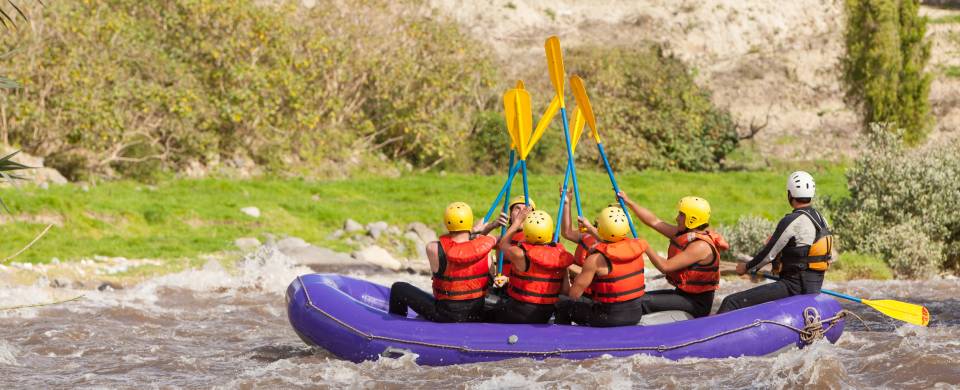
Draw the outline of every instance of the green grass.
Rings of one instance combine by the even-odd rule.
[[[954,65],[950,65],[952,66],[947,66],[943,68],[943,74],[947,77],[956,78],[960,78],[960,66]]]
[[[874,279],[885,280],[893,279],[893,272],[889,267],[882,259],[869,255],[862,254],[855,252],[844,252],[840,257],[839,261],[833,265],[827,274],[830,280]]]
[[[84,191],[77,185],[53,186],[45,190],[31,185],[0,190],[0,196],[20,218],[41,215],[62,217],[63,225],[55,227],[28,251],[18,257],[17,261],[46,262],[55,257],[64,260],[74,260],[95,255],[152,258],[181,259],[232,248],[233,239],[247,236],[262,237],[267,233],[296,236],[340,250],[350,250],[344,243],[327,241],[326,237],[349,217],[363,223],[381,220],[394,224],[422,221],[437,229],[441,228],[440,218],[446,203],[459,200],[468,202],[480,219],[503,182],[503,177],[429,173],[409,175],[400,178],[364,177],[330,181],[198,179],[167,180],[151,186],[127,181],[100,183]],[[668,220],[673,218],[675,202],[683,195],[703,196],[713,204],[715,224],[732,224],[742,215],[752,214],[774,219],[788,212],[783,181],[788,170],[773,172],[678,173],[655,171],[618,175],[620,184],[634,199]],[[585,216],[591,217],[607,204],[615,201],[606,175],[601,172],[582,172],[579,176]],[[0,225],[0,255],[12,254],[28,242],[45,226],[41,223],[10,222]],[[555,215],[561,175],[538,175],[529,179],[529,188],[538,205]],[[833,167],[815,171],[821,195],[845,196],[846,189],[841,167]],[[643,226],[638,231],[664,250],[667,242]],[[257,220],[238,211],[247,206],[259,207],[263,215]],[[521,186],[518,178],[512,194],[517,195]]]
[[[933,18],[928,21],[932,24],[949,24],[960,23],[960,14],[954,14]]]

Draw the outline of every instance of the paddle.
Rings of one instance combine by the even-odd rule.
[[[511,168],[506,181],[485,215],[483,222],[489,221],[498,206],[508,191],[518,170],[523,169],[524,179],[524,187],[526,202],[529,205],[529,197],[526,182],[526,172],[524,160],[527,154],[522,151],[529,143],[530,147],[534,144],[530,142],[530,128],[532,124],[532,117],[530,113],[530,97],[528,92],[524,90],[522,81],[518,81],[517,88],[508,90],[504,95],[504,113],[508,131],[511,139]],[[520,160],[513,164],[514,150],[519,151],[521,156]]]
[[[924,306],[893,300],[873,300],[863,299],[826,289],[821,289],[822,293],[856,302],[864,304],[892,318],[909,323],[922,326],[928,326],[930,317],[928,310]],[[773,280],[779,280],[779,278],[767,273],[761,273],[765,278]]]
[[[607,157],[596,126],[596,121],[591,104],[585,90],[582,79],[577,75],[573,75],[570,79],[571,88],[577,104],[577,114],[581,114],[586,123],[590,127],[600,155],[601,156],[613,188],[614,194],[625,214],[633,237],[637,238],[637,233],[629,210],[625,204],[624,200],[616,196],[620,191],[611,166]]]
[[[556,99],[559,100],[559,108],[563,126],[566,145],[566,150],[568,158],[567,167],[570,175],[565,175],[560,198],[560,206],[558,210],[558,215],[561,215],[565,201],[565,197],[568,181],[567,176],[572,177],[576,205],[577,209],[578,217],[582,217],[582,210],[579,189],[573,157],[573,151],[571,145],[571,138],[564,100],[564,88],[565,74],[559,40],[556,36],[552,36],[545,41],[545,48],[549,73],[551,81],[556,91]],[[554,231],[554,242],[557,242],[559,237],[558,230]]]

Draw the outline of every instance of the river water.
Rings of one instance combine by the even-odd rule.
[[[310,272],[271,248],[262,248],[228,271],[212,261],[201,269],[157,277],[121,290],[76,290],[30,285],[0,285],[2,307],[61,299],[84,293],[84,299],[54,306],[0,311],[0,387],[5,388],[404,388],[685,388],[956,388],[960,383],[960,282],[956,280],[828,283],[826,287],[866,298],[894,298],[927,305],[933,319],[929,329],[898,323],[859,305],[843,304],[864,318],[869,330],[852,318],[838,344],[819,342],[803,350],[791,350],[772,357],[750,358],[669,360],[642,356],[581,361],[520,359],[449,367],[420,367],[408,356],[358,364],[339,360],[322,350],[305,346],[287,323],[283,292],[296,275]],[[356,275],[383,284],[402,279],[426,287],[428,277],[404,274],[376,273]],[[751,286],[747,281],[723,282],[721,293],[735,292]],[[659,282],[651,282],[650,288],[660,288]]]

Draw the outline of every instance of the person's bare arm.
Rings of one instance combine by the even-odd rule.
[[[584,217],[579,217],[578,220],[579,227],[586,233],[591,235],[600,240],[600,235],[596,227],[595,227]]]
[[[485,224],[479,223],[472,229],[472,233],[483,235],[488,235],[491,231],[500,226],[506,226],[508,219],[507,213],[501,213],[498,218]]]
[[[645,253],[655,267],[662,272],[665,273],[678,271],[699,262],[704,261],[713,254],[709,244],[701,241],[695,241],[688,246],[686,250],[669,259],[665,259],[657,254],[652,248],[648,248]]]
[[[561,232],[564,238],[573,242],[579,243],[581,236],[579,231],[573,228],[571,221],[571,194],[569,188],[564,196],[565,196],[565,203],[562,212]]]
[[[439,271],[439,241],[432,241],[426,245],[425,249],[432,272],[435,273]]]
[[[531,209],[527,207],[523,207],[516,215],[504,236],[500,240],[497,247],[505,254],[507,253],[507,249],[511,247],[511,237],[522,229],[523,221],[529,213]]]
[[[580,274],[574,279],[567,295],[572,299],[577,299],[581,297],[585,289],[589,287],[593,280],[598,268],[597,264],[600,254],[594,254],[586,258]]]
[[[618,198],[623,199],[625,203],[631,210],[643,223],[652,228],[661,234],[670,239],[676,236],[679,231],[678,227],[665,222],[661,220],[649,210],[639,205],[631,200],[624,191],[617,193]]]

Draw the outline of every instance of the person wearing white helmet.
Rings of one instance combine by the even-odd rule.
[[[808,172],[798,171],[789,175],[786,187],[788,201],[794,210],[779,222],[773,235],[751,261],[738,263],[737,274],[755,273],[767,264],[779,259],[779,281],[754,288],[727,296],[721,304],[718,313],[739,309],[795,295],[819,293],[824,279],[824,275],[831,261],[832,243],[832,236],[825,218],[811,206],[816,190],[815,181]]]

